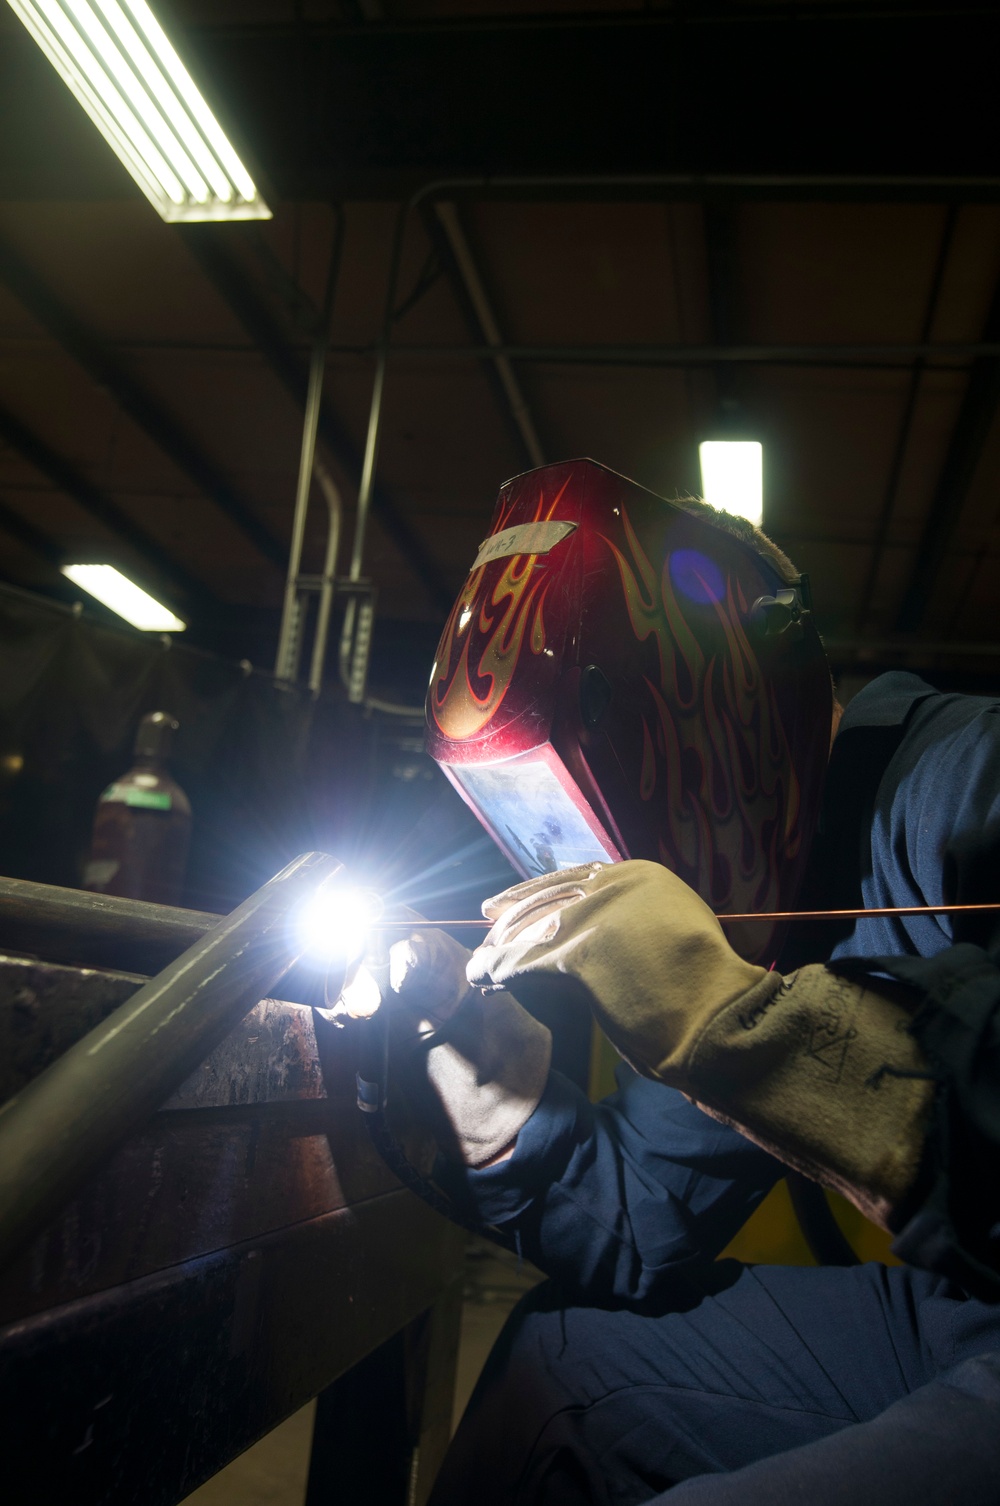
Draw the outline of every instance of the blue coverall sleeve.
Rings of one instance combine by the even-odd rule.
[[[866,969],[888,974],[911,986],[916,1002],[911,1030],[922,1046],[939,1088],[914,1205],[901,1212],[895,1249],[907,1262],[949,1276],[986,1300],[1000,1301],[1000,1196],[996,1169],[1000,1155],[1000,910],[890,919],[869,925],[867,956],[834,955],[833,968],[856,975]],[[871,825],[872,865],[863,885],[866,904],[995,904],[1000,853],[1000,702],[936,695],[923,700],[880,788]]]
[[[453,1194],[472,1201],[479,1219],[513,1234],[524,1257],[561,1283],[576,1300],[600,1304],[640,1305],[646,1312],[677,1305],[687,1271],[717,1256],[784,1172],[782,1165],[736,1132],[708,1117],[675,1090],[642,1078],[623,1066],[618,1069],[619,1091],[595,1106],[572,1084],[553,1071],[540,1104],[520,1134],[513,1157],[493,1168],[463,1173],[453,1166],[440,1174]]]

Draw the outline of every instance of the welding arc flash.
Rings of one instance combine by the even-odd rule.
[[[352,960],[364,953],[372,926],[378,920],[382,907],[377,895],[362,888],[341,886],[322,890],[305,904],[296,916],[296,928],[306,956],[321,965]]]

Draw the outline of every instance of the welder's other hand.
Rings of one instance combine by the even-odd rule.
[[[476,1168],[503,1158],[540,1099],[547,1080],[551,1053],[551,1034],[505,992],[486,1000],[467,981],[466,970],[471,954],[443,930],[418,927],[390,946],[382,986],[390,1009],[395,1063],[411,1089],[424,1103],[444,1151]],[[345,1012],[361,1012],[375,985],[363,967],[343,992],[340,1000]],[[421,919],[409,910],[401,918]]]
[[[851,982],[816,964],[786,978],[746,962],[733,951],[711,909],[675,875],[657,863],[629,861],[613,865],[591,864],[516,886],[483,905],[494,926],[468,965],[468,981],[481,988],[503,987],[528,1002],[543,991],[573,995],[590,1005],[602,1028],[621,1055],[642,1074],[678,1088],[710,1112],[729,1121],[792,1166],[842,1191],[870,1216],[889,1226],[916,1179],[932,1096],[925,1059],[907,1029],[913,1000],[906,990],[882,980]]]
[[[467,999],[470,991],[466,970],[471,953],[443,931],[436,929],[417,930],[392,945],[389,952],[389,986],[394,999],[400,1006],[423,1019],[434,1029],[440,1029],[458,1010]]]
[[[334,1013],[356,1018],[368,1018],[384,1003],[400,1006],[425,1022],[425,1030],[438,1030],[458,1009],[470,992],[465,970],[471,954],[440,928],[415,928],[411,933],[392,943],[383,966],[376,969],[367,959],[354,969],[342,988]],[[406,906],[392,912],[393,918],[418,921],[423,918]]]

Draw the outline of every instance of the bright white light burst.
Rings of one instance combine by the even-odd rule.
[[[309,961],[322,965],[353,960],[365,951],[372,927],[381,915],[382,905],[377,895],[363,888],[343,885],[323,889],[303,905],[295,917],[295,930]]]

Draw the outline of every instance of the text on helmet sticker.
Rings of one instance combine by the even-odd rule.
[[[517,555],[546,554],[576,529],[577,523],[564,521],[538,521],[507,528],[488,538],[481,544],[472,570],[499,559]]]

